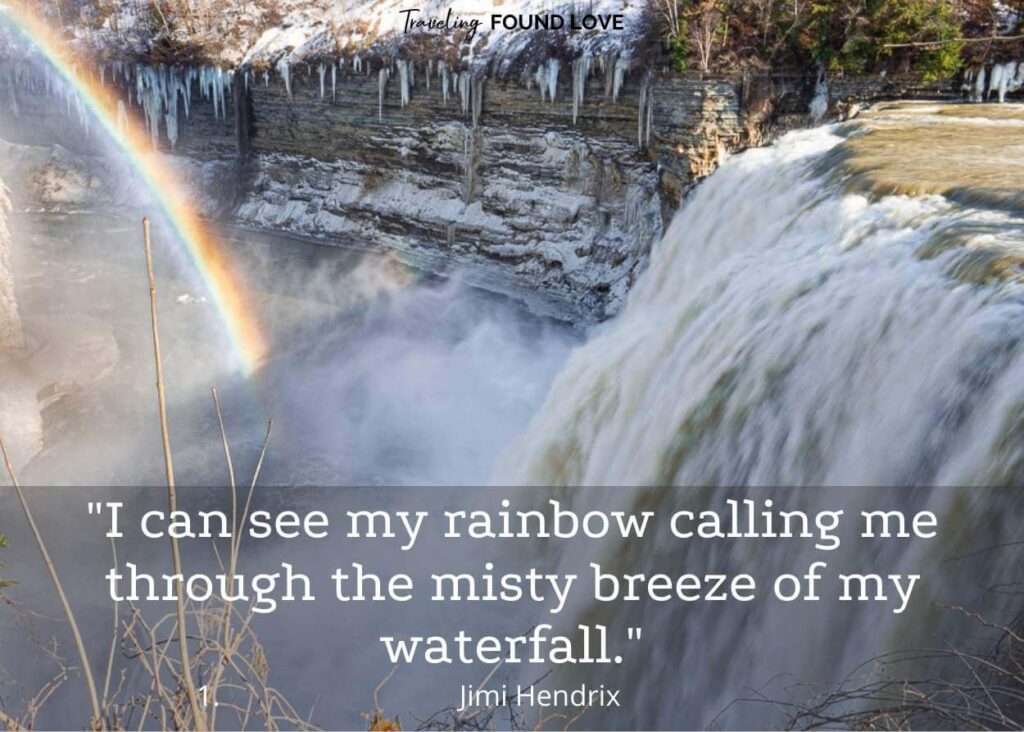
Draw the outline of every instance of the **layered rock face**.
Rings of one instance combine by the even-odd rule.
[[[417,267],[440,274],[460,270],[472,281],[492,289],[523,295],[539,307],[576,319],[596,320],[615,313],[683,192],[697,177],[710,172],[719,156],[748,142],[736,85],[684,79],[652,80],[645,71],[628,76],[615,96],[599,73],[589,76],[581,94],[564,72],[554,95],[516,83],[476,80],[465,106],[454,88],[445,92],[440,77],[429,78],[422,67],[405,89],[396,74],[381,86],[380,74],[339,73],[322,84],[316,65],[294,69],[287,88],[281,81],[250,80],[218,119],[206,108],[195,109],[180,130],[175,151],[193,158],[224,162],[241,153],[239,197],[228,207],[239,224],[290,232],[325,242],[389,250]]]
[[[712,172],[724,154],[769,140],[778,130],[810,123],[808,108],[817,91],[813,78],[762,76],[715,80],[655,73],[641,64],[632,64],[617,78],[615,54],[593,60],[582,74],[578,64],[542,62],[537,72],[500,77],[440,71],[438,63],[371,58],[307,63],[236,71],[119,65],[105,70],[106,83],[121,92],[127,108],[147,118],[157,145],[175,157],[197,191],[204,213],[246,227],[272,230],[326,244],[385,250],[426,271],[447,275],[457,270],[475,284],[523,297],[537,309],[574,320],[595,321],[615,314],[663,228],[695,181]],[[95,152],[95,139],[79,129],[70,104],[67,117],[56,112],[45,83],[24,72],[18,83],[0,84],[0,126],[15,131],[22,146],[60,139],[69,151],[49,158],[46,168],[83,167],[75,154]],[[894,80],[831,80],[824,109],[844,115],[852,103],[891,98],[955,98],[960,92],[949,82],[908,87]],[[101,176],[81,190],[114,200],[125,198]],[[36,173],[30,182],[55,198],[47,176]]]
[[[22,344],[22,331],[17,305],[14,296],[14,285],[11,264],[11,239],[6,219],[10,206],[4,183],[0,179],[0,349],[17,347]]]
[[[444,275],[458,270],[475,284],[524,297],[538,309],[576,320],[597,321],[615,313],[680,199],[696,179],[711,172],[720,156],[753,142],[741,106],[742,84],[658,75],[641,65],[626,69],[612,54],[581,73],[577,64],[546,63],[543,74],[500,78],[439,71],[437,63],[372,59],[294,65],[287,72],[194,70],[122,65],[104,70],[107,85],[121,92],[127,108],[147,117],[158,145],[181,161],[181,169],[198,190],[205,213],[240,225],[288,233],[325,243],[388,250],[416,267]],[[95,153],[95,133],[83,135],[71,105],[56,105],[45,83],[26,71],[18,83],[0,84],[0,130],[24,149],[57,139],[69,149],[58,157],[63,167],[84,168],[77,156]],[[119,201],[124,198],[102,175],[81,190]],[[27,192],[49,178],[38,171],[24,176]],[[55,168],[55,157],[39,170]]]

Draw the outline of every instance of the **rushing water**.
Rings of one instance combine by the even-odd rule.
[[[791,133],[773,146],[735,156],[699,187],[676,217],[620,315],[573,354],[526,433],[507,452],[496,480],[502,484],[609,487],[604,490],[574,488],[559,495],[582,511],[592,504],[665,512],[708,505],[719,508],[726,497],[772,497],[779,506],[857,511],[889,502],[915,511],[927,506],[938,515],[945,540],[927,546],[850,544],[831,557],[783,542],[694,545],[672,541],[610,544],[598,552],[564,552],[562,571],[580,570],[594,555],[621,571],[746,571],[765,577],[824,558],[833,566],[921,572],[931,580],[925,593],[902,618],[849,603],[678,606],[583,604],[574,616],[621,626],[640,625],[656,639],[643,663],[602,669],[595,676],[636,702],[610,722],[648,727],[754,726],[785,723],[788,709],[767,701],[805,701],[859,668],[847,687],[866,682],[875,666],[859,667],[871,657],[901,648],[958,647],[974,634],[931,603],[981,602],[987,611],[1014,618],[1019,604],[985,588],[1018,585],[1019,554],[1012,550],[972,553],[979,547],[1011,546],[1020,539],[1021,499],[991,486],[1020,486],[1024,475],[1024,219],[1018,170],[1024,162],[1024,115],[1020,108],[908,107],[877,111],[856,122]],[[959,674],[932,663],[903,673]],[[963,554],[976,558],[970,567],[953,558]]]
[[[516,484],[693,485],[1010,484],[1021,481],[1024,455],[1016,436],[1024,426],[1024,268],[1024,210],[967,204],[928,193],[911,196],[861,193],[908,165],[923,188],[932,179],[963,176],[942,189],[970,190],[975,172],[961,155],[952,171],[943,149],[918,146],[892,147],[892,127],[901,123],[928,141],[957,129],[962,144],[978,152],[977,134],[991,134],[992,118],[943,115],[899,110],[848,127],[826,127],[789,134],[773,147],[738,155],[705,182],[677,216],[620,316],[572,357],[522,442],[511,452],[500,482]],[[1004,164],[1014,169],[1024,158],[1024,118],[999,119]],[[1006,205],[1018,191],[1004,176],[993,180]]]

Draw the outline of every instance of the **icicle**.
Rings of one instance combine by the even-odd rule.
[[[433,60],[429,59],[427,63],[426,70],[426,88],[429,92],[430,87],[431,77],[433,69]]]
[[[653,100],[651,90],[651,73],[648,71],[641,80],[639,96],[638,117],[638,130],[637,135],[638,147],[642,149],[649,143],[650,139],[652,120]]]
[[[616,63],[616,54],[601,54],[599,58],[599,68],[604,77],[604,96],[605,100],[611,100],[614,82],[614,71]]]
[[[449,96],[450,86],[450,82],[448,70],[445,61],[440,61],[438,65],[438,71],[441,81],[443,102],[447,105]]]
[[[79,125],[88,130],[89,123],[88,114],[82,100],[81,96],[76,94],[74,97],[77,116]]]
[[[265,88],[269,88],[271,77],[271,73],[269,70],[265,70],[263,76]]]
[[[146,123],[154,146],[158,145],[161,122],[170,110],[170,98],[168,90],[168,76],[164,68],[157,69],[139,64],[136,68],[136,84],[135,89],[136,97],[142,106]]]
[[[573,97],[572,101],[573,117],[573,124],[577,121],[579,109],[584,100],[586,84],[589,75],[591,58],[589,53],[585,53],[573,62]]]
[[[358,73],[362,71],[363,66],[361,57],[357,54],[358,55],[353,56],[352,62],[353,72]]]
[[[992,94],[998,90],[1001,84],[1004,74],[1004,68],[1003,64],[993,64],[989,77],[987,93],[987,98],[991,98]]]
[[[558,78],[560,69],[560,61],[556,58],[550,58],[548,61],[546,79],[548,99],[553,103],[556,99]]]
[[[389,71],[387,67],[382,67],[379,71],[378,83],[379,87],[379,121],[383,122],[383,109],[386,87]]]
[[[466,129],[464,133],[464,159],[463,166],[465,178],[463,199],[466,204],[472,203],[473,191],[475,186],[476,172],[475,160],[476,156],[476,136],[474,131],[470,129]]]
[[[172,150],[176,147],[179,132],[178,127],[177,109],[175,108],[168,112],[165,118],[168,139],[170,143]]]
[[[628,54],[623,54],[615,61],[612,89],[612,98],[614,102],[617,102],[624,82],[625,76],[631,68],[632,61]]]
[[[976,79],[975,88],[973,98],[976,101],[982,101],[984,94],[986,78],[986,72],[984,67],[981,67],[978,72],[978,75]]]
[[[191,101],[190,96],[191,76],[189,71],[186,71],[183,77],[177,80],[175,91],[175,103],[177,103],[177,97],[180,95],[182,99],[186,119],[190,118],[190,113]]]
[[[217,68],[212,74],[212,91],[214,99],[215,115],[216,119],[226,119],[226,112],[224,98],[223,73],[221,69]]]
[[[290,101],[292,98],[290,67],[286,58],[282,58],[277,65],[277,71],[281,74],[286,90],[287,95]]]
[[[319,74],[320,92],[320,96],[321,100],[325,99],[326,89],[326,66],[321,62],[318,69]]]
[[[1009,88],[1009,91],[1017,91],[1024,87],[1024,61],[1017,63],[1017,68]]]
[[[332,63],[332,101],[336,102],[337,94],[337,75],[338,67]]]
[[[654,106],[653,93],[649,88],[648,94],[649,94],[647,109],[647,115],[645,133],[644,135],[645,139],[645,147],[650,145]]]
[[[471,89],[470,84],[472,80],[469,72],[464,72],[459,75],[458,82],[458,88],[460,99],[461,110],[464,117],[469,111]]]
[[[991,97],[993,91],[997,93],[999,103],[1004,103],[1006,96],[1009,91],[1015,91],[1019,86],[1016,82],[1016,78],[1018,74],[1018,64],[1015,62],[1007,62],[993,65],[988,86],[988,96]]]
[[[211,90],[213,98],[215,115],[215,119],[226,118],[226,111],[224,108],[224,99],[222,81],[222,70],[218,68],[211,71]]]
[[[815,123],[821,122],[828,112],[830,96],[829,88],[824,66],[820,64],[815,90],[815,95],[810,103],[809,110],[811,118]]]
[[[410,73],[409,63],[404,60],[397,60],[397,66],[400,79],[401,101],[401,107],[404,108],[410,101]]]
[[[485,77],[481,76],[473,80],[471,91],[471,101],[472,123],[475,129],[478,125],[482,110],[483,102],[483,92]]]

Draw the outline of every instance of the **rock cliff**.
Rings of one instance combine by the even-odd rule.
[[[709,171],[716,157],[745,143],[737,95],[733,85],[677,80],[652,83],[644,76],[624,85],[616,99],[595,76],[588,80],[581,104],[574,105],[568,82],[557,85],[554,101],[515,83],[475,82],[482,99],[478,113],[462,109],[456,95],[445,96],[436,78],[428,89],[424,78],[409,89],[404,105],[398,82],[386,84],[382,98],[378,80],[356,76],[337,82],[337,100],[329,88],[322,98],[315,73],[292,79],[290,96],[281,85],[251,85],[251,158],[234,215],[243,224],[286,230],[328,241],[391,250],[427,271],[446,272],[462,267],[474,281],[493,289],[538,291],[576,318],[601,319],[617,309],[683,190],[699,174]],[[210,151],[208,135],[199,140],[185,132],[179,145],[197,156]]]
[[[437,62],[372,58],[297,63],[285,73],[250,68],[238,71],[119,64],[103,69],[104,82],[120,90],[127,107],[148,118],[156,144],[179,160],[183,171],[202,192],[203,209],[241,227],[270,229],[321,243],[387,250],[425,271],[444,274],[459,270],[475,284],[521,296],[538,309],[575,320],[598,321],[616,312],[675,208],[697,180],[713,171],[723,155],[768,140],[779,130],[808,123],[812,98],[822,92],[808,76],[740,76],[718,80],[659,73],[643,65],[619,64],[612,53],[580,63],[542,62],[536,73],[491,76],[446,71]],[[59,139],[68,151],[53,158],[64,164],[94,147],[95,132],[76,131],[74,107],[53,99],[46,83],[24,70],[7,84],[0,83],[0,126],[19,131],[19,144],[38,144]],[[953,98],[958,93],[953,83],[907,86],[891,80],[831,81],[824,108],[843,115],[851,104],[889,98]],[[102,174],[86,188],[94,197],[114,196]]]

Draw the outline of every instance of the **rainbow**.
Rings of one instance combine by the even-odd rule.
[[[49,25],[40,13],[23,6],[20,2],[0,2],[0,16],[9,19],[45,57],[54,69],[79,96],[110,137],[126,154],[157,202],[199,271],[224,324],[227,335],[244,371],[249,375],[263,363],[267,354],[267,344],[256,318],[247,300],[245,289],[233,269],[226,253],[211,230],[196,213],[184,186],[171,166],[155,151],[148,131],[138,120],[118,115],[118,97],[98,81],[78,72],[76,62],[60,33]]]

